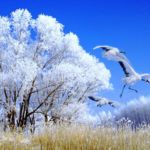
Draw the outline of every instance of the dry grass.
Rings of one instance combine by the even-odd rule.
[[[44,129],[44,131],[35,135],[31,136],[26,136],[22,134],[16,133],[4,133],[0,140],[0,150],[31,150],[84,150],[149,150],[150,148],[150,129],[149,127],[140,129],[135,132],[134,132],[127,128],[126,129],[122,129],[116,130],[117,129],[98,127],[100,128],[94,128],[82,126],[68,126],[65,125],[61,126],[53,126],[49,128]]]

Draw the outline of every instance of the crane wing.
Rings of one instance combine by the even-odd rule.
[[[122,53],[121,51],[117,53],[116,52],[116,57],[117,57],[119,61],[125,61],[129,63],[129,61],[125,55],[123,51]]]
[[[91,100],[96,102],[98,107],[101,107],[105,105],[110,105],[112,107],[117,107],[118,106],[118,102],[113,101],[103,97],[97,97],[89,96],[88,98]]]
[[[116,56],[116,60],[121,61],[121,60],[124,61],[128,61],[129,62],[126,56],[125,57],[125,52],[119,50],[118,48],[110,46],[104,45],[100,45],[93,48],[96,49],[100,48],[106,52],[110,51],[110,50],[114,51]],[[113,55],[113,57],[114,57],[114,56]]]
[[[92,96],[88,96],[89,99],[93,101],[98,102],[100,100]]]
[[[108,51],[114,48],[110,46],[104,46],[100,45],[95,47],[92,49],[96,49],[101,48],[105,51],[107,52]]]
[[[102,46],[97,46],[93,49],[101,48],[106,52],[111,51],[111,53],[108,53],[106,58],[107,58],[110,60],[117,61],[120,65],[123,70],[123,73],[124,71],[126,77],[132,76],[133,75],[137,75],[137,74],[130,64],[128,59],[127,58],[124,54],[125,52],[120,51],[118,48],[113,47],[105,45],[100,45]],[[111,59],[109,59],[110,57]],[[108,55],[109,54],[111,55]]]
[[[121,67],[122,68],[124,73],[125,73],[126,77],[129,77],[130,75],[131,74],[127,71],[126,67],[123,62],[119,61],[119,63]]]
[[[123,70],[123,72],[124,72],[126,77],[127,77],[137,74],[130,64],[126,61],[118,61],[118,62]]]
[[[117,107],[117,104],[113,101],[109,100],[105,98],[100,98],[102,99],[98,101],[97,104],[98,107],[101,107],[105,105],[110,105],[112,107]]]

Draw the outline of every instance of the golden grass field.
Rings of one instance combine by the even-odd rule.
[[[94,128],[85,126],[73,125],[69,126],[65,125],[60,125],[62,126],[55,125],[57,126],[52,126],[48,128],[43,129],[43,132],[39,133],[37,133],[34,135],[26,136],[20,133],[1,133],[0,140],[0,150],[150,150],[150,128],[148,127],[139,129],[135,132],[128,128],[120,129],[116,129],[100,127]]]

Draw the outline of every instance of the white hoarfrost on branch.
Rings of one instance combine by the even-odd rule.
[[[111,86],[109,82],[110,76],[110,72],[106,68],[104,64],[99,62],[97,59],[89,54],[80,46],[78,37],[72,33],[65,34],[63,31],[63,25],[59,23],[56,19],[50,16],[43,15],[39,15],[37,19],[33,19],[30,13],[26,10],[22,9],[15,10],[17,11],[12,12],[10,17],[0,17],[0,107],[4,117],[0,120],[5,123],[5,128],[9,127],[14,128],[19,127],[24,128],[30,125],[34,126],[36,121],[38,120],[38,116],[43,115],[45,122],[52,121],[56,122],[62,120],[71,120],[73,117],[78,116],[78,111],[83,109],[86,104],[85,102],[88,96],[97,92],[103,89],[107,89]]]

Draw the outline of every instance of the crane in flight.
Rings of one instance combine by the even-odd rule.
[[[96,49],[101,48],[104,52],[103,56],[109,60],[110,60],[118,62],[121,67],[122,68],[125,75],[125,77],[123,79],[124,84],[121,92],[120,97],[122,97],[124,92],[124,88],[125,89],[127,85],[128,87],[128,89],[131,90],[135,91],[137,93],[138,91],[137,90],[132,88],[131,86],[135,84],[135,83],[139,81],[143,81],[149,83],[150,83],[150,74],[141,74],[137,73],[134,69],[130,64],[128,60],[124,54],[126,53],[122,51],[121,51],[117,48],[109,46],[97,46],[93,49]]]
[[[98,107],[101,107],[105,105],[110,105],[112,107],[117,107],[118,103],[117,105],[117,102],[112,101],[103,97],[100,97],[88,96],[89,99],[96,102]]]

